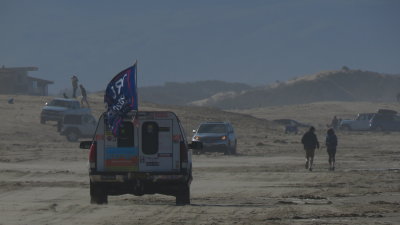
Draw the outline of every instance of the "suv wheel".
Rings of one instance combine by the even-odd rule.
[[[73,142],[79,141],[78,140],[79,136],[79,132],[74,130],[71,130],[67,132],[66,136],[68,141]]]
[[[230,146],[227,146],[224,151],[224,155],[230,155],[233,153],[231,152],[232,150]]]
[[[103,185],[95,184],[91,182],[90,183],[90,190],[91,204],[107,204],[108,202],[108,197],[106,191],[106,190]]]
[[[352,130],[350,126],[349,125],[345,125],[341,127],[342,130],[347,131],[351,131]]]
[[[382,127],[383,126],[376,126],[374,130],[380,132],[384,130]]]
[[[185,205],[190,204],[190,189],[189,185],[185,185],[185,186],[180,192],[176,194],[176,205]]]
[[[233,147],[232,148],[231,153],[234,155],[236,155],[237,151],[237,141],[235,141],[235,143]]]

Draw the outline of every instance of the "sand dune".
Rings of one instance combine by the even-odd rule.
[[[400,91],[400,76],[396,75],[387,75],[375,72],[356,70],[339,70],[335,71],[327,71],[305,76],[282,82],[278,82],[264,87],[258,87],[238,93],[227,95],[217,95],[193,102],[196,106],[209,106],[226,109],[245,109],[272,106],[278,106],[296,104],[304,104],[325,101],[342,101],[355,102],[360,101],[383,102],[396,102],[396,96]]]

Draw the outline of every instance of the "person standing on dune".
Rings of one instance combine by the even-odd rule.
[[[71,78],[72,86],[73,88],[73,92],[72,97],[75,98],[76,98],[76,93],[78,86],[78,79],[76,75],[73,75]]]
[[[301,141],[304,147],[304,149],[306,153],[306,161],[305,168],[309,170],[310,171],[312,171],[313,167],[313,163],[315,151],[316,148],[320,149],[319,148],[319,143],[316,135],[315,134],[315,128],[312,126],[311,126],[308,131],[304,134]]]

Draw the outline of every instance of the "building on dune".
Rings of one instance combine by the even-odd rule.
[[[36,71],[39,69],[36,67],[8,67],[2,66],[0,69],[0,94],[22,94],[29,95],[48,96],[48,85],[55,82],[51,81],[28,76],[28,71]]]

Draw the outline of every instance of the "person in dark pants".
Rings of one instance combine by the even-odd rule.
[[[77,76],[73,75],[71,78],[72,85],[73,89],[73,93],[72,97],[75,98],[76,98],[76,93],[78,86],[78,80]]]
[[[328,129],[325,144],[326,142],[327,152],[329,156],[329,166],[330,164],[329,170],[334,171],[335,169],[335,158],[337,145],[338,141],[337,142],[337,137],[335,134],[334,129],[330,128],[332,129]]]
[[[317,137],[315,133],[315,128],[312,126],[311,126],[308,131],[304,134],[301,141],[304,147],[304,149],[306,153],[306,161],[305,168],[309,170],[310,171],[312,171],[313,167],[313,163],[315,151],[316,148],[320,149],[319,148],[319,143]]]
[[[82,84],[80,85],[79,85],[82,97],[81,102],[82,108],[83,106],[83,102],[86,102],[88,108],[90,108],[90,106],[87,99],[87,94],[86,90],[83,86]]]
[[[331,126],[333,129],[337,129],[339,124],[339,121],[335,115],[333,119],[332,118]]]

